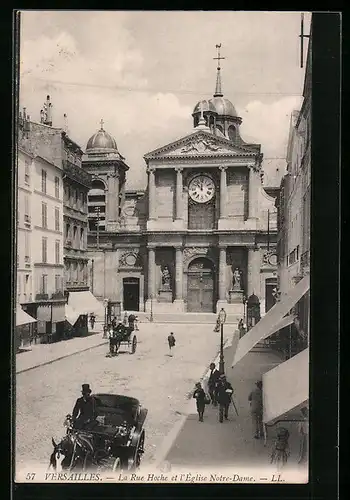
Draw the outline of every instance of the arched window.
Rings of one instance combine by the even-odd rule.
[[[237,136],[236,127],[234,125],[230,125],[228,129],[228,134],[229,138],[233,143],[236,139],[236,134]]]

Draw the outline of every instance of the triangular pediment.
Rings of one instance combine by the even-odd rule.
[[[206,156],[218,156],[222,155],[227,156],[252,156],[256,155],[257,151],[241,146],[235,145],[225,138],[218,137],[207,131],[200,130],[155,150],[149,153],[144,156],[145,159],[171,158],[175,157],[179,158],[183,157]]]

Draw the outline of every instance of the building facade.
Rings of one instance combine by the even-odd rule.
[[[218,66],[216,89],[212,99],[200,101],[193,110],[193,130],[187,135],[144,156],[149,184],[144,192],[126,191],[125,184],[128,168],[117,148],[116,141],[102,128],[89,139],[82,167],[93,176],[93,185],[88,197],[89,209],[89,226],[88,243],[91,262],[90,273],[94,295],[100,299],[107,298],[121,302],[124,310],[164,312],[217,312],[222,306],[231,314],[243,315],[243,298],[254,293],[260,298],[263,313],[273,300],[273,289],[276,285],[276,250],[277,226],[275,201],[262,186],[263,158],[260,145],[247,143],[242,138],[240,132],[241,119],[230,101],[224,97],[221,88],[221,74]]]
[[[64,229],[64,254],[65,276],[65,284],[64,288],[66,293],[77,291],[89,291],[88,276],[87,241],[88,222],[87,218],[88,214],[87,196],[88,192],[91,187],[91,177],[81,167],[81,161],[83,153],[80,147],[76,144],[65,134],[63,134],[63,179],[64,198],[63,205],[64,215],[63,219]]]
[[[33,210],[32,206],[33,200],[34,159],[32,155],[19,147],[17,158],[17,181],[18,185],[17,194],[18,203],[17,208],[17,304],[23,304],[32,301],[34,296],[33,285],[33,272],[32,249],[33,233],[32,216]]]
[[[292,112],[287,154],[287,174],[283,177],[279,196],[275,202],[278,209],[278,240],[277,244],[278,262],[278,286],[280,294],[287,294],[303,276],[309,274],[310,266],[310,238],[311,226],[310,222],[311,190],[311,59],[312,41],[310,36],[303,94],[303,101],[300,111]],[[294,310],[295,316],[295,327],[301,338],[307,341],[309,333],[309,291],[299,302]]]
[[[40,123],[31,121],[24,109],[19,118],[18,147],[18,268],[17,292],[24,310],[37,319],[37,335],[40,337],[60,339],[64,336],[65,326],[65,292],[75,290],[88,289],[87,260],[86,253],[87,241],[87,193],[91,185],[89,176],[81,167],[82,150],[67,135],[63,130],[52,126],[51,105],[49,95],[40,115]],[[24,280],[32,284],[32,294],[23,287]],[[26,271],[32,265],[32,273]],[[67,232],[70,227],[72,232]]]

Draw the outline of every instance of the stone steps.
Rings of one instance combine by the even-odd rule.
[[[210,324],[214,327],[216,323],[217,314],[213,313],[153,313],[153,323],[162,323],[203,324]],[[140,323],[150,322],[150,313],[140,312],[133,312],[138,318]],[[236,315],[227,314],[226,324],[237,324],[240,318]]]

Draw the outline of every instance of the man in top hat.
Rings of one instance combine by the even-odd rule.
[[[91,394],[91,390],[89,384],[82,384],[82,397],[78,398],[73,409],[72,414],[73,426],[76,428],[82,428],[88,423],[94,419],[96,415],[95,412],[96,402],[94,398]]]
[[[216,395],[216,388],[220,374],[218,370],[216,368],[215,363],[211,363],[210,366],[210,372],[208,382],[208,389],[211,401],[214,406],[217,406]]]
[[[219,404],[219,420],[221,424],[223,421],[223,417],[225,417],[225,420],[228,420],[228,412],[229,406],[231,402],[233,391],[232,385],[228,382],[225,375],[221,374],[218,381],[216,388],[216,399]]]

